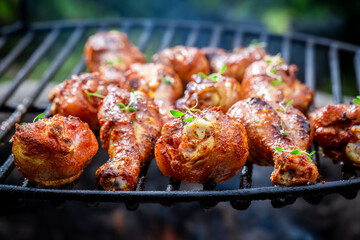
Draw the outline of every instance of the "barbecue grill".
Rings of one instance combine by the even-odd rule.
[[[45,111],[46,116],[50,116],[50,105],[36,104],[39,96],[70,57],[74,55],[74,50],[82,48],[88,36],[97,31],[108,29],[117,29],[129,34],[130,40],[146,53],[148,60],[152,54],[164,48],[175,45],[223,47],[230,50],[235,46],[247,45],[252,39],[267,43],[266,50],[273,54],[280,52],[285,61],[300,64],[300,78],[313,89],[318,90],[321,86],[315,62],[320,58],[327,61],[332,94],[334,103],[342,103],[343,99],[341,79],[340,54],[346,54],[347,62],[353,61],[351,68],[356,77],[358,93],[360,90],[360,47],[338,41],[297,33],[292,33],[284,36],[267,32],[262,29],[231,23],[222,23],[191,21],[177,21],[146,19],[122,19],[42,22],[29,24],[26,20],[26,14],[23,13],[20,21],[13,25],[0,28],[0,78],[15,63],[19,60],[22,53],[30,46],[33,50],[24,64],[16,73],[4,95],[0,96],[0,117],[5,118],[0,127],[0,165],[0,199],[23,203],[28,199],[47,199],[59,207],[66,201],[83,201],[94,207],[100,202],[124,202],[128,209],[133,210],[143,203],[158,203],[169,206],[179,202],[199,202],[203,208],[213,207],[219,202],[230,202],[233,208],[240,210],[247,209],[253,200],[271,200],[271,204],[277,208],[294,203],[296,199],[301,197],[311,204],[319,204],[326,194],[341,194],[347,199],[354,199],[360,186],[360,181],[354,168],[340,164],[342,177],[333,181],[321,182],[314,185],[290,187],[262,186],[252,188],[252,178],[253,166],[248,162],[241,171],[238,189],[217,189],[215,184],[204,184],[201,189],[181,189],[181,183],[172,179],[168,180],[167,186],[147,191],[147,183],[153,176],[147,174],[150,162],[142,168],[136,190],[128,192],[118,191],[106,191],[99,189],[97,185],[81,187],[82,178],[76,183],[54,188],[37,186],[25,179],[8,177],[14,172],[14,161],[8,141],[14,132],[14,125]],[[25,97],[20,104],[15,104],[10,99],[22,85],[44,57],[57,44],[54,59],[43,74],[35,90]],[[78,62],[74,67],[72,72],[67,72],[62,78],[85,71],[85,62],[80,56]],[[319,168],[320,158],[316,143],[311,147],[317,151],[313,160]],[[87,167],[83,175],[88,175],[95,180],[94,171]],[[92,164],[106,160],[98,154],[93,160]],[[295,48],[301,54],[296,56],[292,55]],[[43,36],[41,40],[35,41],[38,36]],[[64,33],[67,39],[63,40]]]

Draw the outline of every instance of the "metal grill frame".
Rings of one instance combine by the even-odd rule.
[[[283,58],[288,62],[290,58],[291,40],[305,42],[305,83],[315,90],[315,46],[328,46],[330,73],[334,102],[339,104],[343,101],[338,50],[355,53],[354,62],[358,90],[360,93],[360,47],[350,44],[300,33],[292,33],[285,36],[266,32],[261,28],[257,28],[231,23],[224,23],[189,21],[176,21],[148,19],[126,19],[94,20],[43,22],[30,24],[22,22],[0,29],[0,49],[4,46],[7,38],[13,34],[21,32],[22,38],[19,42],[0,63],[0,75],[4,73],[31,41],[35,34],[39,31],[48,31],[48,34],[17,74],[13,80],[6,94],[0,98],[0,112],[11,112],[10,117],[0,125],[0,142],[4,142],[4,139],[27,112],[43,112],[45,107],[33,105],[37,98],[68,57],[86,29],[96,27],[100,30],[105,29],[111,26],[121,27],[123,32],[128,32],[133,26],[144,28],[137,44],[141,51],[145,50],[154,30],[160,27],[165,29],[159,50],[168,47],[177,29],[182,28],[188,29],[190,32],[184,45],[194,46],[201,30],[210,30],[212,34],[208,45],[216,48],[224,31],[234,32],[233,47],[242,45],[244,33],[252,33],[258,35],[260,41],[267,42],[268,36],[281,38],[281,50]],[[118,191],[33,188],[30,182],[25,180],[22,186],[3,184],[14,167],[13,155],[10,155],[0,168],[0,198],[13,199],[46,199],[53,202],[62,203],[68,200],[81,201],[91,204],[99,202],[124,202],[129,210],[134,210],[142,203],[160,203],[166,206],[170,206],[178,202],[199,202],[203,208],[209,208],[214,206],[219,202],[230,202],[235,209],[242,210],[247,209],[253,200],[271,200],[273,207],[281,207],[293,203],[297,198],[302,197],[311,204],[318,204],[326,194],[338,193],[349,199],[355,198],[360,187],[360,178],[356,178],[354,167],[342,166],[343,179],[341,180],[305,186],[285,187],[263,187],[251,188],[252,176],[252,164],[248,163],[242,168],[239,190],[215,190],[216,186],[212,184],[204,184],[203,190],[185,191],[179,189],[180,183],[171,179],[166,189],[159,191],[145,191],[145,183],[148,164],[142,168],[136,190],[128,192]],[[35,91],[18,105],[7,103],[9,99],[34,68],[64,29],[72,31],[69,38],[44,74]],[[83,59],[74,68],[72,74],[78,74],[86,67]],[[46,116],[50,116],[50,104],[45,108]],[[319,155],[315,156],[314,162],[318,164]]]

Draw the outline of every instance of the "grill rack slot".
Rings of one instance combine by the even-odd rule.
[[[15,123],[19,123],[23,116],[30,111],[39,113],[45,110],[46,114],[50,116],[50,105],[34,105],[39,95],[63,65],[88,28],[95,28],[99,31],[113,27],[121,28],[123,32],[128,33],[134,28],[142,28],[136,44],[144,53],[154,36],[154,32],[158,29],[165,29],[161,38],[159,46],[155,52],[170,46],[177,33],[178,28],[185,29],[189,32],[183,45],[196,46],[202,36],[201,32],[206,30],[211,32],[208,46],[216,47],[221,44],[221,39],[225,31],[231,32],[234,36],[232,46],[224,46],[229,49],[243,45],[246,34],[257,35],[260,42],[268,42],[271,37],[281,38],[281,52],[284,59],[289,62],[291,54],[292,41],[301,41],[305,47],[305,63],[304,67],[305,83],[315,90],[315,74],[316,46],[325,46],[329,48],[328,53],[331,85],[335,103],[341,103],[343,99],[340,74],[339,51],[346,51],[354,53],[354,66],[357,82],[357,88],[360,92],[360,50],[358,46],[304,34],[294,33],[284,36],[268,33],[260,28],[254,28],[232,24],[215,24],[210,22],[170,21],[135,19],[118,19],[102,21],[92,19],[83,21],[63,21],[35,23],[29,26],[19,42],[0,62],[0,78],[30,43],[37,31],[47,31],[47,35],[21,69],[17,73],[5,95],[0,100],[0,112],[11,112],[10,116],[0,126],[0,142],[4,141],[14,127]],[[123,202],[130,211],[138,208],[140,203],[160,203],[167,207],[179,202],[185,202],[198,201],[203,208],[211,208],[221,201],[229,202],[235,209],[244,210],[250,206],[252,200],[259,200],[270,199],[273,207],[282,207],[295,202],[298,197],[302,197],[311,204],[319,204],[325,195],[332,193],[338,193],[349,199],[356,197],[360,185],[360,181],[354,168],[342,165],[342,180],[308,186],[290,187],[260,187],[252,188],[252,175],[253,167],[251,163],[247,163],[241,171],[239,189],[229,190],[216,190],[216,184],[203,184],[203,190],[190,191],[180,190],[181,182],[170,179],[165,189],[160,191],[153,191],[145,190],[148,169],[151,163],[145,164],[141,171],[136,190],[131,192],[108,192],[101,190],[96,186],[91,190],[73,190],[74,184],[62,186],[58,189],[42,188],[25,179],[21,186],[4,184],[7,178],[14,168],[13,155],[9,155],[0,168],[0,196],[18,199],[21,203],[25,198],[47,199],[57,207],[62,206],[66,200],[75,200],[87,202],[89,206],[97,206],[99,202],[105,201]],[[18,105],[7,102],[10,98],[31,73],[64,30],[71,30],[71,34],[52,62],[50,66],[43,75],[35,91]],[[19,28],[17,24],[12,28],[0,29],[0,49],[5,46],[7,41],[14,35],[18,34]],[[71,74],[78,74],[85,70],[85,63],[82,58],[75,66]],[[319,166],[319,153],[314,156],[315,165]],[[311,148],[317,150],[316,142]]]

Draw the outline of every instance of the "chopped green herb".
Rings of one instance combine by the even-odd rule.
[[[360,105],[360,96],[357,96],[354,100],[353,98],[353,102],[358,105]]]
[[[250,44],[249,44],[247,48],[251,47],[252,46],[259,47],[263,48],[266,47],[266,43],[264,42],[259,42],[259,40],[255,39],[253,39]]]
[[[42,113],[38,115],[33,119],[33,123],[42,118],[44,118],[44,117],[46,113]]]
[[[166,77],[162,77],[161,80],[165,83],[169,85],[173,85],[173,83],[170,79]]]
[[[276,70],[278,69],[274,68],[270,70],[272,73],[276,73],[278,71]]]
[[[117,106],[119,106],[121,110],[125,111],[128,110],[134,112],[136,112],[136,109],[130,106],[134,103],[134,101],[137,99],[142,97],[137,95],[136,94],[134,90],[135,89],[132,89],[130,95],[130,100],[128,105],[126,107],[125,105],[121,103],[117,104]]]
[[[288,136],[290,132],[291,131],[285,131],[283,122],[281,122],[281,128],[280,133],[284,136]]]
[[[293,104],[294,100],[289,101],[286,105],[285,103],[286,103],[284,99],[283,101],[278,104],[280,105],[281,109],[280,108],[277,110],[281,110],[286,113],[287,112],[287,108],[291,105]]]
[[[92,100],[91,99],[91,96],[102,98],[105,98],[105,96],[101,95],[102,94],[98,91],[97,91],[93,93],[90,92],[86,90],[84,92],[86,93],[88,101]]]
[[[281,84],[283,84],[285,82],[281,80],[281,76],[279,79],[274,80],[270,82],[271,84],[271,85],[275,86]]]
[[[123,60],[121,59],[119,59],[115,61],[107,61],[107,65],[112,66],[123,63]]]
[[[199,111],[199,109],[195,109],[198,105],[198,100],[196,97],[196,103],[193,107],[189,108],[185,107],[186,111],[185,113],[184,113],[180,111],[174,110],[170,110],[170,112],[174,117],[179,118],[183,117],[184,115],[188,113],[192,115],[195,118],[187,118],[182,120],[185,122],[190,122],[194,120],[197,116],[192,112],[195,111]]]
[[[312,155],[316,153],[316,151],[311,151],[313,152],[309,153],[305,151],[298,150],[298,149],[290,151],[282,150],[282,148],[278,147],[276,147],[276,151],[279,153],[283,152],[287,152],[293,155],[300,155],[304,153],[305,154],[308,156],[310,162],[312,162]]]
[[[201,72],[197,74],[199,75],[198,76],[202,77],[200,78],[205,78],[213,80],[216,84],[217,82],[218,77],[219,77],[226,71],[227,67],[227,65],[224,65],[220,70],[218,73],[213,73],[207,76],[205,76],[207,75]]]

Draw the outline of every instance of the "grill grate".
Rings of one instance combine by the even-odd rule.
[[[101,31],[100,30],[116,28],[129,34],[131,40],[144,52],[149,56],[158,51],[172,45],[175,40],[183,45],[194,46],[218,46],[229,49],[238,46],[247,44],[251,39],[255,38],[268,43],[266,50],[273,54],[281,52],[284,59],[291,63],[292,51],[296,44],[301,46],[304,60],[300,67],[306,84],[315,90],[319,85],[319,80],[323,72],[314,72],[319,50],[326,49],[331,86],[334,103],[339,103],[343,102],[339,52],[346,52],[351,54],[354,60],[352,68],[356,79],[358,92],[360,89],[360,48],[353,45],[298,33],[294,33],[284,36],[267,33],[263,29],[233,24],[222,24],[207,22],[145,20],[141,19],[117,19],[102,21],[94,20],[45,22],[29,25],[26,29],[22,29],[20,24],[0,29],[0,78],[20,59],[22,54],[38,34],[46,34],[45,38],[40,42],[22,67],[18,69],[7,90],[0,98],[0,113],[7,116],[0,126],[0,142],[5,144],[0,149],[4,152],[10,153],[10,144],[6,143],[14,129],[14,124],[19,122],[29,114],[37,114],[45,111],[48,117],[50,113],[50,105],[36,104],[37,99],[65,63],[72,55],[74,49],[81,48],[89,35],[89,30]],[[237,189],[219,190],[212,184],[204,184],[201,190],[181,190],[181,183],[170,178],[166,187],[153,190],[146,190],[147,172],[151,163],[147,164],[142,168],[136,190],[131,192],[108,192],[95,188],[75,189],[78,184],[71,184],[57,188],[44,188],[37,186],[25,179],[23,183],[9,180],[9,176],[14,170],[13,154],[0,157],[0,197],[8,199],[26,199],[30,198],[50,200],[55,206],[60,206],[67,200],[85,201],[91,206],[96,206],[98,202],[124,202],[129,210],[134,210],[142,203],[160,203],[166,206],[171,206],[177,202],[185,202],[198,201],[203,208],[211,208],[221,201],[229,202],[235,209],[242,210],[247,209],[250,205],[252,200],[262,200],[269,199],[274,207],[281,207],[293,203],[298,197],[302,197],[311,204],[318,204],[326,194],[339,193],[348,199],[355,198],[360,187],[360,180],[357,176],[354,168],[341,165],[342,179],[307,186],[289,187],[261,186],[252,188],[252,179],[253,167],[251,163],[247,163],[243,168],[240,174],[240,182]],[[12,103],[10,99],[24,83],[55,44],[62,44],[51,63],[42,76],[33,92],[18,104]],[[2,51],[8,42],[12,42],[15,37],[21,37],[18,43],[6,54],[1,55]],[[85,62],[80,56],[79,61],[70,73],[77,74],[85,70]],[[60,41],[60,36],[65,32],[71,32],[64,44]],[[319,167],[319,157],[317,153],[313,162]],[[93,163],[99,161],[99,155],[93,159]],[[302,60],[296,55],[293,60]],[[317,150],[316,142],[312,148]],[[88,166],[84,174],[90,171]]]

